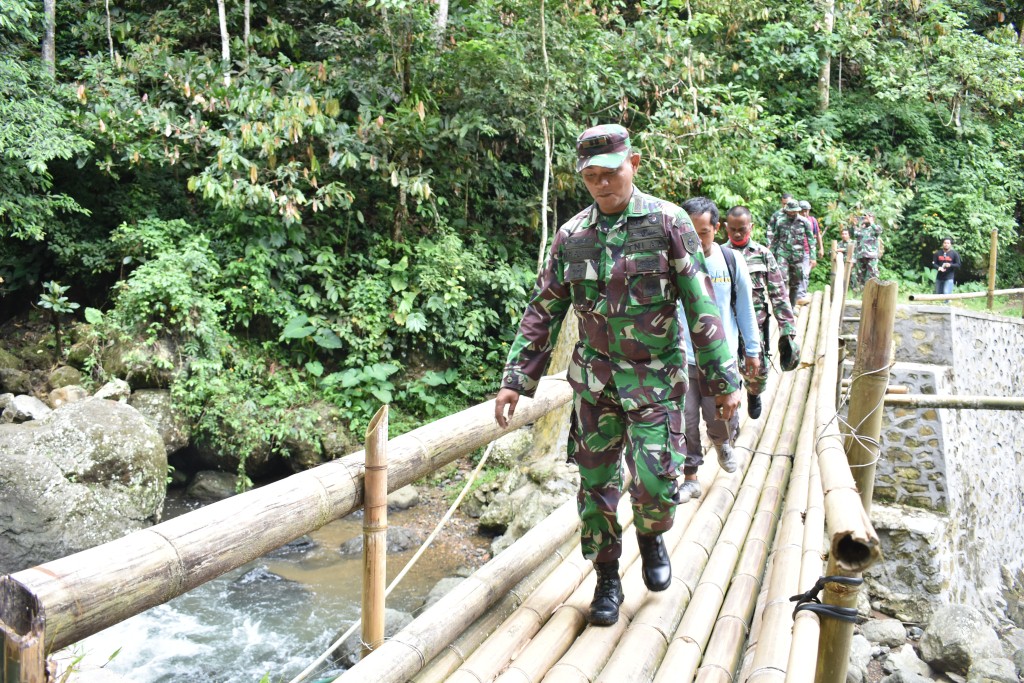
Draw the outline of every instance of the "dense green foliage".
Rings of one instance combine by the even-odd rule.
[[[885,274],[925,283],[931,251],[950,234],[975,278],[984,271],[991,228],[1001,234],[1000,286],[1020,286],[1024,268],[1017,236],[1024,213],[1024,50],[1019,33],[1024,11],[986,0],[835,1],[835,31],[827,32],[821,3],[683,0],[452,0],[446,26],[438,29],[435,4],[408,0],[335,0],[325,3],[255,3],[246,42],[242,3],[227,4],[232,62],[223,64],[216,7],[187,0],[168,6],[133,0],[105,5],[77,0],[58,0],[55,81],[47,76],[36,49],[44,29],[38,4],[9,0],[0,9],[0,291],[6,302],[37,300],[43,279],[73,284],[67,295],[103,312],[103,335],[128,337],[143,345],[170,337],[187,356],[174,389],[207,431],[232,421],[232,432],[282,449],[288,432],[308,427],[312,417],[295,413],[318,397],[328,399],[358,428],[381,402],[395,402],[402,427],[491,392],[535,272],[542,222],[545,123],[554,144],[550,206],[557,224],[589,202],[573,170],[572,140],[589,123],[619,121],[630,127],[644,155],[638,185],[676,201],[704,193],[724,207],[747,203],[762,226],[784,190],[811,201],[831,240],[850,214],[872,208],[886,228]],[[823,109],[817,79],[825,56],[831,63],[830,104]]]

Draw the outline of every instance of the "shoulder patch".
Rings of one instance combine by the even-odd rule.
[[[682,233],[681,237],[683,246],[689,254],[695,254],[701,247],[699,237],[695,231],[687,231]]]

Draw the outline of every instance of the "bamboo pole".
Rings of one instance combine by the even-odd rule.
[[[822,574],[824,564],[822,556],[825,521],[820,475],[816,458],[811,457],[810,474],[803,546],[802,560],[799,582],[800,586],[812,586]],[[794,617],[792,643],[786,671],[786,683],[805,683],[813,679],[816,663],[816,659],[808,654],[817,650],[820,625],[818,615],[812,611],[802,610]]]
[[[365,495],[363,533],[363,559],[364,563],[361,612],[362,630],[362,657],[366,656],[383,642],[385,630],[385,612],[387,533],[388,526],[387,511],[387,475],[388,405],[383,405],[372,418],[365,433],[366,457],[364,489]]]
[[[894,282],[881,282],[873,279],[864,286],[857,348],[851,382],[847,423],[855,435],[846,434],[846,454],[865,512],[870,513],[876,466],[880,448],[877,440],[884,414],[883,400],[889,380],[892,351],[892,338],[898,290],[898,284]],[[856,435],[872,435],[870,439],[860,439]]]
[[[953,293],[949,294],[911,294],[907,297],[911,302],[926,301],[937,301],[967,299],[986,297],[990,294],[987,289],[986,291]],[[1014,288],[1008,289],[993,290],[991,294],[996,296],[1009,295],[1014,295],[1024,293],[1024,288]]]
[[[909,386],[903,385],[888,384],[885,389],[886,396],[895,394],[904,395],[909,395]],[[841,382],[841,388],[850,388],[852,380],[849,378],[844,378]]]
[[[489,635],[495,631],[529,596],[562,563],[580,554],[578,538],[570,538],[550,556],[544,559],[534,571],[521,581],[498,603],[475,621],[412,679],[413,683],[443,683],[451,673],[458,669]]]
[[[990,253],[988,279],[987,310],[992,310],[994,305],[994,296],[996,277],[998,245],[998,230],[994,228],[991,232],[990,245]]]
[[[46,658],[44,644],[44,625],[42,619],[35,615],[32,619],[28,633],[20,635],[5,632],[0,638],[0,682],[5,683],[46,683],[48,679]]]
[[[798,435],[794,435],[794,459],[779,455],[773,457],[769,480],[758,506],[754,532],[749,535],[745,544],[740,566],[726,595],[695,679],[701,683],[719,680],[731,681],[740,662],[743,646],[756,604],[760,587],[759,581],[766,565],[768,548],[776,534],[783,504],[783,490],[796,503],[805,499],[809,484],[809,467],[813,457],[815,423],[814,416],[815,401],[807,399],[816,396],[820,386],[821,372],[814,372],[814,360],[819,352],[818,345],[824,341],[820,322],[824,298],[816,292],[812,301],[810,319],[801,354],[801,364],[791,400],[794,418],[791,422],[800,426]],[[800,506],[793,504],[788,518],[794,528],[793,539],[801,528],[795,513]]]
[[[578,532],[579,522],[575,500],[569,500],[513,544],[448,593],[405,628],[335,680],[344,683],[351,681],[373,681],[377,683],[402,683],[422,669],[425,663],[437,655],[474,621],[557,548]]]
[[[887,394],[884,399],[886,406],[918,408],[967,409],[992,410],[1008,410],[1017,411],[1024,410],[1024,397],[1006,397],[963,395],[924,395],[920,394],[892,395]]]
[[[165,602],[359,508],[362,503],[363,452],[359,452],[210,505],[88,550],[0,578],[0,624],[14,635],[28,633],[34,615],[43,617],[48,650],[60,649],[149,608]],[[391,464],[388,475],[389,490],[398,489],[506,433],[494,423],[492,400],[419,428],[390,441]],[[571,398],[571,390],[563,378],[549,377],[542,381],[534,399],[521,398],[510,429],[528,424]],[[131,586],[124,585],[124,576],[133,576]]]
[[[855,244],[851,243],[847,248],[843,280],[843,286],[841,294],[841,299],[845,301],[849,291],[849,285],[854,265],[853,257],[855,249],[854,248]],[[833,289],[834,293],[837,290]]]

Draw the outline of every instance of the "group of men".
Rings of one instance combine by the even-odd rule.
[[[760,397],[768,371],[768,298],[781,331],[778,348],[784,370],[795,367],[798,357],[789,270],[802,271],[801,255],[816,241],[810,221],[790,219],[776,231],[788,235],[802,229],[808,241],[801,252],[788,245],[784,268],[769,249],[751,240],[752,217],[748,208],[735,205],[726,214],[727,245],[713,242],[720,225],[719,209],[707,197],[692,198],[680,206],[639,191],[632,183],[641,159],[622,125],[604,125],[586,129],[576,141],[577,171],[595,202],[559,227],[509,353],[495,405],[495,418],[501,428],[507,427],[521,395],[532,396],[546,368],[568,307],[574,307],[581,335],[568,364],[567,379],[573,390],[573,406],[567,448],[569,460],[579,464],[580,484],[577,497],[583,555],[594,563],[597,580],[589,620],[596,625],[615,624],[623,598],[618,562],[622,552],[622,528],[616,514],[625,479],[623,460],[630,475],[628,486],[645,584],[650,591],[664,591],[671,583],[671,565],[662,535],[672,527],[674,507],[702,494],[696,474],[703,461],[698,418],[702,412],[722,470],[734,473],[739,461],[731,446],[738,429],[741,377],[746,384],[748,414],[756,420],[762,412]]]

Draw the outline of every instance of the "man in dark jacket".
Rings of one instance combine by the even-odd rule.
[[[952,238],[948,237],[943,240],[941,249],[934,253],[932,266],[938,270],[935,283],[935,294],[952,294],[954,286],[955,272],[962,265],[959,253],[952,249]]]

